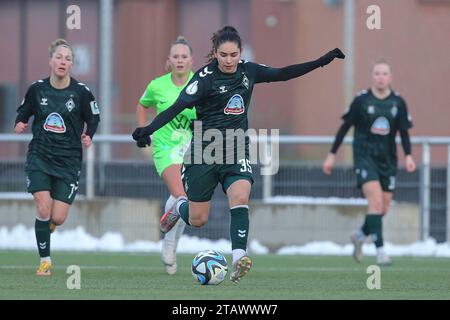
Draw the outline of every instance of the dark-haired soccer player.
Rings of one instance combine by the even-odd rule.
[[[211,198],[216,186],[220,182],[223,190],[227,195],[231,212],[230,231],[232,250],[233,270],[230,280],[237,283],[250,269],[253,261],[246,254],[249,227],[248,204],[253,178],[249,158],[249,141],[245,138],[243,143],[236,142],[230,132],[245,132],[248,128],[248,112],[254,84],[264,82],[284,81],[301,76],[319,67],[325,66],[336,58],[345,58],[340,49],[334,49],[318,59],[307,63],[292,65],[282,68],[272,68],[258,64],[241,60],[242,45],[240,36],[234,27],[226,26],[212,36],[212,50],[209,56],[210,63],[198,70],[172,106],[157,116],[149,126],[137,128],[133,133],[133,139],[139,140],[152,134],[186,108],[196,107],[197,117],[202,126],[201,132],[194,130],[190,153],[190,163],[185,160],[182,175],[184,186],[188,199],[180,197],[174,206],[161,218],[161,230],[166,233],[173,227],[180,217],[189,225],[199,227],[205,224],[208,219]],[[216,153],[210,160],[202,157],[210,148],[210,141],[199,141],[204,137],[221,132],[222,139],[221,144],[215,142],[216,152],[225,151],[218,158]]]

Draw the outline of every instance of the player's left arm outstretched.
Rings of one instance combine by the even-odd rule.
[[[345,56],[341,50],[337,48],[335,48],[319,58],[315,60],[299,64],[290,65],[282,68],[274,68],[261,65],[255,63],[255,83],[267,82],[286,81],[298,77],[302,76],[320,67],[324,67],[330,63],[335,59],[344,59]]]

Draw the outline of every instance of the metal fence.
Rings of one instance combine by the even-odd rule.
[[[137,150],[129,135],[96,135],[94,147],[86,152],[79,193],[89,199],[96,197],[122,197],[155,199],[164,200],[168,195],[166,188],[146,156],[141,153],[127,154],[120,158],[114,156],[114,145],[118,150],[129,146],[130,150]],[[418,159],[421,164],[415,173],[407,175],[401,167],[398,175],[396,192],[394,198],[398,201],[404,201],[420,204],[420,238],[425,239],[431,236],[439,242],[450,241],[450,158],[450,137],[412,137],[412,143],[422,148],[422,158]],[[355,186],[355,179],[351,165],[337,167],[331,177],[325,176],[321,170],[322,159],[318,161],[303,162],[299,161],[293,163],[281,159],[280,168],[276,175],[261,176],[255,173],[255,183],[252,190],[252,199],[260,199],[268,203],[278,202],[285,197],[285,203],[296,197],[324,198],[328,197],[349,198],[357,198],[362,196]],[[0,198],[13,198],[21,195],[25,192],[24,157],[26,150],[26,143],[31,139],[31,135],[0,134],[1,150],[5,150],[4,145],[14,144],[20,156],[12,156],[7,152],[0,155]],[[188,228],[187,233],[212,238],[227,237],[229,217],[227,201],[219,186],[213,198],[210,222],[204,229]],[[289,145],[330,145],[334,138],[330,136],[279,136],[280,148]],[[446,146],[447,161],[445,165],[431,166],[431,146]],[[350,144],[353,138],[349,137],[344,140],[344,144]],[[107,149],[113,156],[98,153]]]

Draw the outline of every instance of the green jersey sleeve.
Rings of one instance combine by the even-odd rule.
[[[157,102],[155,98],[154,89],[154,81],[151,81],[148,85],[145,91],[141,97],[139,101],[139,103],[143,106],[147,108],[156,106]]]

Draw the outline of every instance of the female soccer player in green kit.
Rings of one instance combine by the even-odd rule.
[[[57,39],[50,46],[50,59],[49,63],[51,71],[50,77],[34,82],[29,88],[22,103],[18,109],[15,124],[15,131],[18,135],[26,130],[29,117],[34,116],[32,131],[33,137],[29,145],[25,169],[27,177],[27,191],[33,195],[37,211],[35,226],[36,237],[40,258],[40,265],[36,273],[40,276],[51,276],[50,239],[51,225],[61,225],[67,218],[69,209],[77,194],[82,162],[82,145],[87,148],[91,146],[92,140],[100,120],[98,107],[94,97],[88,87],[70,76],[74,58],[71,46],[64,39]]]
[[[189,145],[192,135],[190,127],[192,120],[196,118],[195,109],[185,109],[153,135],[153,157],[157,172],[163,179],[169,191],[170,195],[165,204],[165,212],[169,210],[178,198],[185,195],[181,179],[181,167],[184,154]],[[171,44],[167,62],[167,66],[170,72],[153,80],[149,83],[136,108],[136,114],[138,126],[144,126],[148,123],[147,114],[148,108],[155,108],[158,114],[170,107],[193,75],[191,70],[193,62],[192,48],[182,36]],[[183,220],[179,220],[173,229],[165,234],[162,245],[161,256],[162,261],[168,274],[173,274],[177,273],[176,250],[180,237],[184,230],[186,225]],[[150,145],[149,136],[137,142],[138,147],[145,147]]]
[[[412,127],[405,100],[391,89],[392,77],[390,65],[383,61],[379,61],[373,66],[372,75],[372,85],[370,89],[361,91],[354,99],[349,110],[343,117],[343,123],[338,131],[333,145],[323,164],[323,171],[327,174],[331,174],[335,161],[335,155],[346,134],[351,126],[355,127],[353,146],[353,155],[355,172],[357,177],[357,184],[362,191],[368,202],[368,211],[363,226],[350,237],[354,247],[353,257],[358,263],[363,259],[362,245],[366,237],[371,235],[377,250],[377,264],[382,265],[390,265],[391,261],[384,249],[382,230],[382,217],[388,212],[395,187],[395,182],[397,171],[397,155],[395,138],[399,130],[405,157],[406,172],[413,172],[416,167],[411,154],[411,145],[408,130]]]
[[[161,219],[161,231],[168,232],[181,217],[187,224],[199,227],[205,224],[208,219],[211,197],[219,181],[228,198],[231,216],[230,223],[233,269],[230,280],[236,283],[247,274],[253,264],[246,251],[249,227],[248,204],[253,178],[249,158],[249,139],[245,139],[245,143],[234,143],[232,135],[236,132],[246,132],[248,128],[248,112],[254,84],[264,82],[284,81],[301,76],[315,69],[326,65],[336,58],[344,59],[344,54],[338,49],[333,50],[316,60],[300,64],[292,65],[282,68],[272,68],[251,62],[241,60],[242,46],[241,39],[235,28],[226,26],[214,34],[212,38],[213,45],[209,64],[198,70],[172,106],[157,116],[149,126],[137,128],[133,133],[133,138],[138,141],[151,135],[185,109],[195,106],[198,120],[201,121],[201,130],[194,129],[189,159],[185,157],[182,175],[187,198],[180,196],[175,204]],[[204,157],[212,142],[205,137],[213,132],[221,134],[223,143],[216,147],[225,151],[218,159],[217,153],[211,164],[209,156]]]

